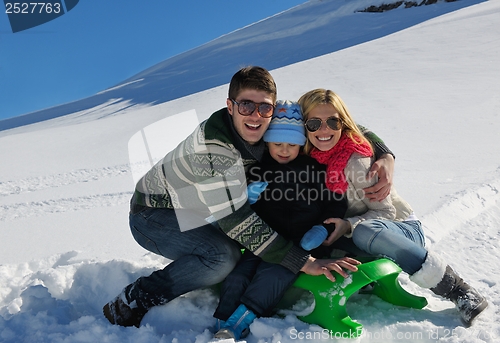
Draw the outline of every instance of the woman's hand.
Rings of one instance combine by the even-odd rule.
[[[327,238],[323,243],[323,245],[325,245],[329,246],[334,242],[344,235],[351,232],[351,225],[349,221],[339,218],[328,218],[330,219],[326,219],[323,223],[327,224],[331,224],[331,223],[335,224],[335,228],[334,230]]]
[[[316,259],[310,256],[306,264],[302,267],[301,271],[309,275],[325,275],[330,281],[334,282],[335,278],[331,272],[332,271],[336,272],[345,278],[349,275],[343,270],[345,269],[354,272],[358,270],[356,266],[362,263],[352,258],[345,257],[338,259]]]
[[[370,187],[364,189],[366,199],[367,197],[371,201],[380,201],[386,198],[390,193],[391,187],[393,182],[393,178],[394,168],[395,163],[393,155],[389,154],[384,154],[381,158],[374,162],[367,176],[368,180],[372,179],[375,175],[378,175],[378,182],[374,185]]]

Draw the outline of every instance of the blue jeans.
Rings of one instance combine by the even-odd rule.
[[[181,232],[177,220],[175,211],[170,209],[155,209],[147,208],[136,214],[130,214],[129,221],[132,234],[135,240],[144,248],[156,254],[161,255],[173,261],[163,269],[153,272],[150,276],[142,277],[126,288],[125,292],[129,302],[136,301],[138,306],[146,310],[154,306],[164,304],[183,294],[193,290],[214,285],[224,280],[227,275],[231,272],[241,257],[241,251],[239,245],[228,237],[218,228],[210,224],[194,229]]]
[[[427,254],[425,247],[425,239],[422,230],[421,224],[419,220],[401,222],[386,220],[366,220],[357,225],[354,230],[352,238],[356,246],[360,249],[373,256],[381,256],[386,257],[392,260],[401,267],[401,269],[410,275],[412,275],[420,269],[426,258]]]

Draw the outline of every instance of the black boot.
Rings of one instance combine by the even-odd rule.
[[[436,294],[452,301],[457,307],[463,321],[466,326],[470,326],[475,318],[488,306],[486,299],[476,291],[476,290],[466,283],[456,274],[450,266],[446,266],[446,270],[441,281],[434,287],[430,289]]]
[[[129,285],[116,297],[111,301],[104,305],[103,310],[104,316],[113,324],[124,326],[134,326],[139,327],[142,319],[147,312],[147,310],[142,309],[137,306],[137,302],[133,302],[135,306],[133,306],[127,298],[127,289],[133,285]]]

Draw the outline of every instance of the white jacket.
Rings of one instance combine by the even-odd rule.
[[[374,185],[378,180],[377,176],[371,180],[366,179],[371,166],[374,161],[373,158],[367,157],[354,153],[349,159],[344,171],[348,184],[348,188],[346,195],[348,202],[348,208],[345,217],[351,224],[352,229],[350,234],[345,236],[350,237],[356,226],[362,221],[372,219],[383,219],[401,221],[415,219],[411,206],[403,199],[398,195],[394,187],[392,187],[390,195],[385,199],[379,202],[375,201],[371,202],[369,199],[365,198],[363,189]]]

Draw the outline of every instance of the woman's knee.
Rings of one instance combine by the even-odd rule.
[[[359,248],[366,252],[370,253],[370,247],[373,241],[380,233],[384,228],[377,220],[368,220],[362,222],[358,224],[353,232],[352,239],[355,245]]]

